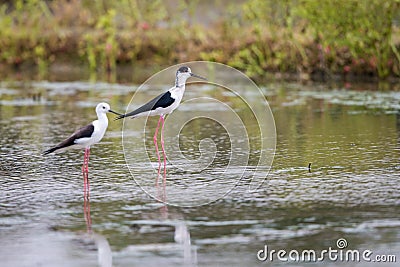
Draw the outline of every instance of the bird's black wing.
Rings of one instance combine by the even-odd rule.
[[[69,137],[54,147],[43,152],[43,155],[46,155],[55,151],[59,149],[65,148],[71,146],[75,144],[75,140],[82,138],[87,138],[91,137],[94,131],[94,126],[91,122],[91,124],[85,126],[79,129]]]
[[[121,119],[127,117],[133,117],[141,113],[150,111],[161,107],[164,108],[169,106],[173,104],[175,100],[176,99],[172,98],[171,94],[168,90],[167,92],[156,97],[140,107],[133,111],[129,113],[118,116],[115,120]]]

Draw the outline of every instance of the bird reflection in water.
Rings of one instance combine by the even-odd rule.
[[[192,247],[190,234],[186,224],[184,221],[177,221],[175,224],[175,228],[174,239],[177,244],[181,245],[183,250],[183,254],[184,266],[197,266],[197,251],[195,246]]]
[[[90,239],[93,240],[97,247],[98,259],[98,266],[103,267],[111,267],[112,265],[112,252],[109,244],[106,238],[103,236],[93,232],[92,227],[92,221],[90,213],[90,203],[89,199],[84,199],[84,216],[86,224],[87,234],[88,234]]]
[[[178,245],[178,249],[182,249],[183,253],[183,266],[197,266],[197,251],[196,246],[192,246],[191,241],[190,233],[188,229],[187,224],[184,220],[175,218],[179,217],[183,217],[179,214],[170,214],[168,210],[166,195],[165,184],[163,184],[161,188],[157,186],[158,197],[159,201],[163,202],[163,204],[159,210],[161,214],[161,218],[168,224],[172,224],[175,229],[174,234],[174,242]]]
[[[163,203],[166,209],[167,208],[167,204],[166,187],[166,183],[164,182],[160,184],[158,181],[161,177],[161,174],[159,173],[158,172],[158,176],[156,184],[157,200]],[[165,182],[166,178],[166,174],[165,172],[162,176],[162,178]]]

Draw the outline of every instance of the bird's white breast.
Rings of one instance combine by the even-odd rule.
[[[92,144],[97,143],[102,139],[107,129],[108,125],[108,121],[107,119],[105,120],[97,120],[93,122],[94,127],[94,131],[92,135]]]
[[[169,112],[166,112],[166,114],[168,114],[170,113],[178,107],[183,97],[185,90],[185,85],[178,87],[176,87],[170,90],[171,94],[171,97],[175,99],[174,103],[169,107],[167,108]]]

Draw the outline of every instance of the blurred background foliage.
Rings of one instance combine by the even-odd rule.
[[[242,70],[255,79],[262,78],[266,72],[295,74],[305,79],[315,76],[328,78],[332,76],[364,76],[384,78],[400,76],[400,38],[399,21],[400,0],[332,0],[328,1],[310,0],[243,0],[239,1],[159,0],[122,0],[118,1],[96,0],[18,0],[14,1],[0,1],[0,68],[9,67],[17,68],[35,66],[44,73],[52,64],[79,64],[88,67],[92,73],[115,72],[117,65],[153,65],[161,68],[176,63],[194,60],[210,60],[228,64]]]

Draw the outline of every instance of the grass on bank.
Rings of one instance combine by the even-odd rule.
[[[65,62],[87,65],[91,72],[115,72],[117,64],[131,64],[140,63],[164,66],[191,60],[209,60],[227,64],[242,70],[255,79],[260,78],[267,72],[296,73],[308,77],[314,75],[365,75],[383,78],[400,75],[400,30],[396,22],[399,18],[400,0],[333,0],[329,1],[309,0],[250,0],[237,2],[221,1],[216,5],[219,15],[203,21],[206,15],[201,13],[204,7],[213,8],[214,2],[190,1],[132,0],[110,1],[104,0],[18,0],[6,1],[0,7],[0,64],[18,67],[25,64],[35,64],[40,71],[46,71],[50,64]]]

